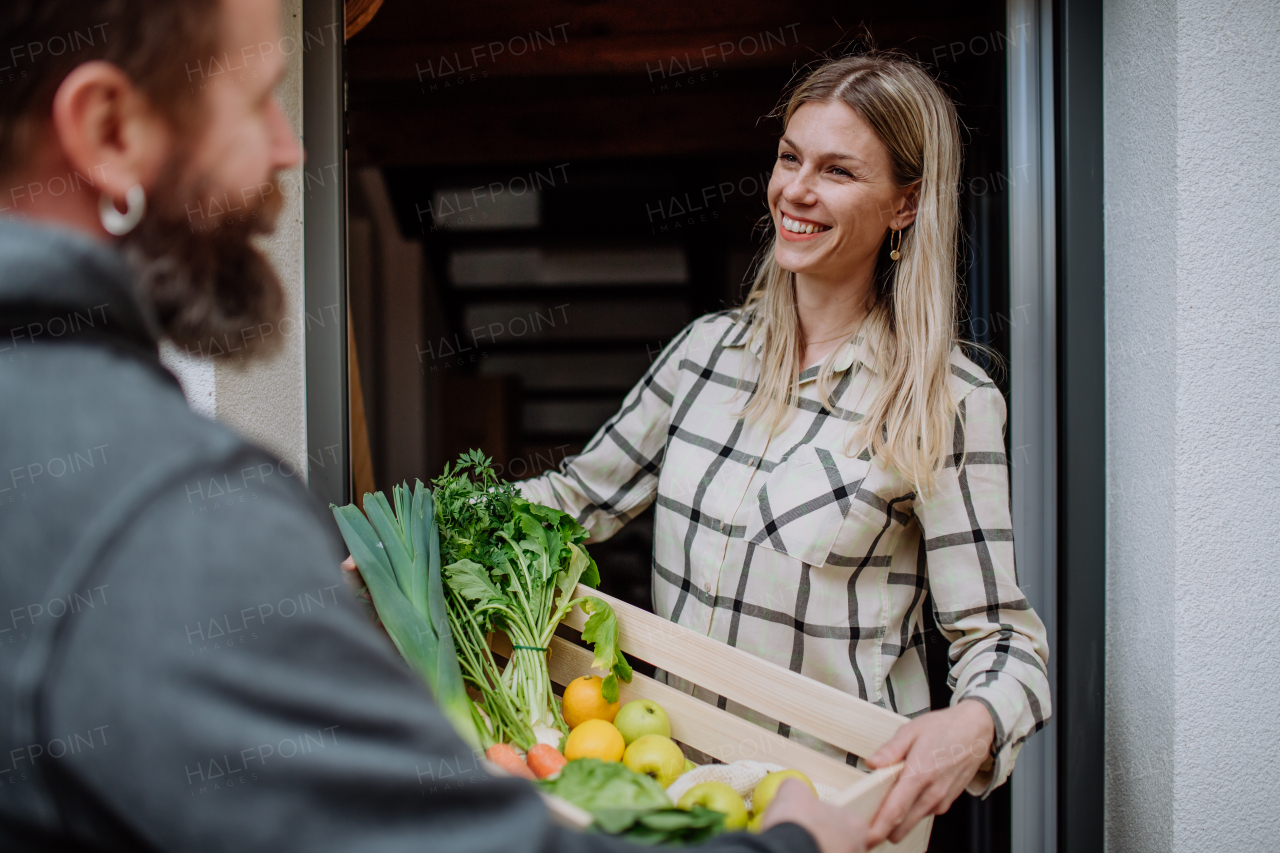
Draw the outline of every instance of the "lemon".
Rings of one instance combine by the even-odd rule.
[[[565,722],[572,730],[588,720],[601,720],[612,723],[619,710],[619,702],[610,703],[605,701],[602,694],[603,681],[599,676],[589,675],[575,679],[567,685],[562,698],[562,711]]]
[[[626,749],[626,745],[622,735],[610,722],[599,719],[589,719],[572,729],[565,743],[564,756],[570,761],[582,758],[595,758],[605,762],[617,762],[621,760]]]

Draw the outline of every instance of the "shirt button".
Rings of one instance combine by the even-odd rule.
[[[725,532],[727,524],[723,521],[720,525],[720,530],[721,532]]]
[[[709,581],[704,583],[704,589],[705,591],[710,592],[711,588],[711,585]]]

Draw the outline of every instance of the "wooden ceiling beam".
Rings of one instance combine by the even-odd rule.
[[[748,30],[741,27],[680,32],[632,33],[599,36],[583,35],[563,23],[508,37],[444,41],[352,41],[348,47],[347,68],[350,80],[365,82],[408,80],[422,82],[439,81],[457,74],[482,72],[487,76],[553,76],[607,74],[636,74],[658,79],[693,70],[726,70],[757,67],[783,67],[812,60],[849,42],[850,35],[833,23],[792,23]],[[973,26],[961,27],[951,22],[930,21],[926,23],[881,25],[874,30],[880,47],[901,47],[926,62],[937,45],[945,45]]]
[[[815,44],[829,45],[839,40],[841,34],[832,28],[811,40],[801,41],[798,26],[784,27],[744,34],[741,30],[581,38],[554,27],[534,33],[481,43],[473,41],[380,45],[352,43],[348,51],[348,72],[351,79],[362,81],[415,80],[421,82],[443,79],[452,74],[482,71],[499,76],[552,76],[606,74],[637,74],[661,77],[694,69],[725,69],[783,65],[816,57]]]
[[[656,97],[648,94],[613,95],[564,93],[553,90],[542,96],[500,104],[474,98],[458,98],[413,109],[353,108],[350,114],[349,151],[353,164],[404,165],[455,165],[520,161],[569,162],[583,159],[771,151],[776,144],[776,127],[757,120],[772,108],[778,93],[771,91],[670,92]],[[512,135],[518,129],[519,147],[512,147]]]
[[[396,42],[424,42],[485,41],[497,35],[513,36],[568,22],[573,37],[644,34],[709,30],[731,25],[743,32],[773,27],[795,21],[840,21],[845,27],[857,27],[863,20],[904,21],[947,16],[951,0],[914,0],[913,4],[889,8],[862,0],[706,0],[695,3],[684,0],[544,0],[535,3],[519,0],[470,0],[466,3],[443,4],[408,0],[391,0],[362,36],[361,41]]]

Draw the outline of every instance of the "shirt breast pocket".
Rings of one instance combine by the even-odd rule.
[[[842,553],[845,540],[852,531],[845,531],[846,524],[863,530],[870,522],[865,517],[871,507],[861,507],[851,515],[870,467],[869,461],[819,447],[804,445],[771,472],[757,493],[747,521],[745,539],[754,545],[780,552],[814,566],[824,566],[836,545]]]

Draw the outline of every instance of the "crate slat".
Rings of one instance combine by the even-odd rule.
[[[826,742],[866,758],[886,743],[907,718],[773,663],[738,650],[600,592],[580,585],[574,597],[593,596],[607,602],[618,616],[621,648],[649,663],[768,716],[791,725]],[[562,622],[580,632],[588,617],[576,606]]]
[[[814,780],[838,789],[845,789],[866,777],[866,773],[720,709],[690,695],[637,673],[631,683],[620,683],[620,701],[624,704],[635,699],[652,699],[668,712],[673,738],[725,763],[746,759],[769,762],[802,770]],[[549,669],[552,680],[562,685],[591,671],[592,653],[558,637],[552,640]]]

